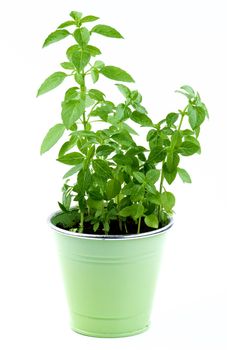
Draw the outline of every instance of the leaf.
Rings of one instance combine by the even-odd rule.
[[[71,17],[75,20],[80,20],[82,16],[82,13],[77,11],[71,11],[70,13],[70,17]]]
[[[65,38],[70,35],[70,32],[64,29],[60,30],[57,30],[53,32],[46,38],[44,42],[43,47],[45,47],[51,44],[59,41]]]
[[[89,63],[91,56],[88,52],[82,51],[75,51],[72,55],[71,59],[72,61],[72,62],[77,69],[79,71],[80,71]]]
[[[58,204],[61,210],[64,212],[68,213],[68,211],[64,206],[62,203],[58,202]]]
[[[73,124],[78,120],[83,113],[85,108],[84,101],[82,100],[68,100],[70,101],[63,102],[62,105],[62,114],[61,112],[62,119],[64,124],[67,129],[70,129]]]
[[[61,64],[62,68],[72,70],[74,69],[74,65],[70,62],[64,62],[62,63]]]
[[[200,150],[200,147],[196,144],[190,141],[184,141],[181,145],[178,151],[181,155],[186,156],[190,156],[196,153]]]
[[[90,54],[92,56],[96,56],[101,54],[101,53],[100,49],[96,47],[91,45],[87,45],[85,49],[84,50]]]
[[[68,89],[65,94],[64,98],[64,102],[71,100],[74,100],[78,98],[79,96],[78,88],[76,87],[72,87]]]
[[[96,151],[96,154],[97,156],[106,158],[115,150],[112,146],[106,145],[102,145],[98,147]]]
[[[92,28],[91,32],[99,34],[107,37],[116,38],[123,38],[123,36],[115,29],[109,26],[100,24]]]
[[[182,142],[182,139],[181,132],[177,130],[172,134],[171,139],[171,147],[172,149],[176,147],[176,148],[180,146]]]
[[[124,156],[126,155],[121,154],[117,154],[112,158],[116,164],[123,166],[128,166],[132,165],[132,161],[131,158]]]
[[[151,169],[146,173],[146,177],[147,181],[153,184],[157,182],[160,176],[160,170],[156,169]]]
[[[82,47],[86,46],[90,39],[90,33],[87,28],[83,28],[85,27],[76,29],[73,35],[74,35],[74,37],[79,45]]]
[[[75,174],[80,170],[82,169],[82,163],[78,164],[70,169],[71,170],[67,171],[63,177],[63,179],[65,179],[69,177],[70,177]]]
[[[81,23],[91,22],[95,21],[99,19],[100,18],[92,15],[87,15],[89,16],[86,16],[81,19]]]
[[[145,217],[145,222],[148,227],[157,228],[159,227],[159,222],[157,216],[153,214],[151,214]]]
[[[172,184],[172,183],[175,179],[177,174],[177,168],[175,168],[171,171],[169,171],[169,170],[166,163],[164,163],[163,168],[163,170],[164,176],[169,185]]]
[[[134,184],[131,190],[131,200],[135,202],[142,200],[144,196],[144,187],[140,185]]]
[[[116,84],[116,85],[121,93],[122,93],[123,96],[127,98],[130,97],[130,89],[126,86],[122,84]]]
[[[126,217],[133,217],[133,219],[137,219],[142,216],[144,212],[144,208],[142,204],[134,204],[130,206],[128,206],[124,208],[119,212],[119,216]]]
[[[174,195],[170,192],[166,192],[166,191],[162,193],[161,194],[161,201],[162,205],[167,212],[171,212],[171,211],[175,204],[175,199]]]
[[[67,75],[63,72],[55,72],[46,79],[42,84],[39,89],[37,93],[37,96],[39,96],[55,88],[61,84],[64,80]]]
[[[171,152],[167,154],[167,160],[166,165],[168,172],[170,172],[174,171],[177,167],[179,163],[180,159],[179,155],[175,152]]]
[[[115,198],[120,192],[121,188],[121,185],[119,181],[115,179],[112,179],[108,181],[106,187],[106,191],[107,199],[110,200],[111,198]]]
[[[145,175],[141,172],[140,172],[136,171],[138,172],[133,172],[133,176],[138,182],[142,184],[143,183],[145,182]]]
[[[94,84],[98,81],[99,77],[99,71],[98,70],[93,68],[91,71],[91,74],[92,80]]]
[[[122,131],[113,135],[112,134],[112,139],[119,143],[123,146],[130,146],[134,145],[134,142],[131,136],[126,130],[122,130]]]
[[[150,119],[147,115],[137,112],[139,111],[135,111],[131,114],[130,119],[131,119],[135,122],[141,125],[142,126],[148,127],[153,125],[152,121]]]
[[[204,121],[205,119],[205,114],[206,116],[204,109],[200,107],[195,107],[190,104],[189,105],[188,109],[189,123],[190,125],[193,130],[194,130],[200,126]]]
[[[195,91],[192,89],[193,88],[187,85],[183,85],[185,86],[181,86],[180,89],[186,91],[191,98],[195,97]]]
[[[69,153],[57,159],[60,162],[69,165],[75,165],[83,163],[84,157],[81,153],[77,152],[71,152],[73,153]]]
[[[104,98],[105,94],[99,90],[95,89],[90,89],[88,92],[89,96],[93,99],[97,101],[104,101]]]
[[[50,129],[44,138],[43,142],[42,143],[40,153],[42,154],[46,152],[53,147],[62,136],[65,130],[65,126],[62,124],[56,124],[55,126]]]
[[[104,160],[98,159],[94,160],[93,159],[92,163],[94,170],[99,177],[106,179],[112,178],[112,171],[108,164],[108,162]]]
[[[161,146],[156,146],[152,148],[148,158],[148,161],[152,163],[158,163],[164,160],[166,156],[166,152],[165,148],[164,148]]]
[[[73,25],[75,25],[75,22],[70,20],[68,21],[66,21],[59,25],[58,27],[59,29],[67,27]]]
[[[179,114],[177,113],[169,113],[166,117],[166,121],[168,126],[171,127],[177,120],[179,116]]]
[[[104,66],[100,71],[100,73],[104,75],[106,77],[113,80],[117,81],[130,82],[134,82],[134,79],[125,71],[120,68],[113,66]]]
[[[186,170],[181,168],[177,168],[177,171],[180,177],[184,183],[191,183],[192,181],[191,182],[191,178],[190,176]]]

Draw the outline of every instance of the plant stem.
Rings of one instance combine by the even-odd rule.
[[[141,226],[141,217],[139,217],[138,223],[137,234],[141,233],[140,232]]]
[[[80,214],[80,227],[79,232],[82,233],[83,233],[84,225],[84,214],[82,211]]]
[[[183,121],[184,117],[186,113],[186,111],[188,107],[187,105],[181,113],[181,117],[179,125],[177,130],[180,131]]]
[[[127,234],[128,234],[127,225],[125,220],[124,222],[124,227]]]
[[[161,194],[163,189],[164,175],[163,166],[164,168],[164,161],[165,163],[164,159],[162,163],[161,176],[160,183],[159,192],[161,196]],[[161,215],[162,205],[160,204],[158,208],[158,218],[160,224],[161,219]]]

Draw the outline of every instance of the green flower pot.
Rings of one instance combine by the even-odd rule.
[[[55,232],[60,260],[62,267],[67,298],[69,306],[72,330],[85,335],[97,337],[121,337],[133,335],[143,332],[149,327],[149,319],[159,270],[161,254],[167,231],[172,227],[172,219],[166,227],[148,233],[142,234],[125,236],[119,235],[116,226],[116,236],[93,236],[85,234],[72,233],[57,227],[57,223],[72,223],[75,216],[71,213],[55,213],[50,217],[50,226]]]

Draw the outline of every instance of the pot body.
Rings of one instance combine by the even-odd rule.
[[[122,337],[141,333],[149,327],[149,320],[159,269],[162,250],[166,235],[166,230],[157,234],[146,235],[140,238],[93,238],[81,237],[82,235],[67,234],[55,226],[57,222],[62,222],[70,220],[69,214],[55,214],[50,220],[55,233],[69,307],[72,329],[77,332],[86,335],[98,337]]]

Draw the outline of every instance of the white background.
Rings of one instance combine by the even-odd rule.
[[[180,0],[138,1],[75,1],[29,0],[13,1],[1,2],[0,16],[1,48],[1,138],[1,183],[0,202],[1,206],[0,267],[1,271],[0,304],[0,341],[2,349],[78,349],[83,350],[144,349],[167,350],[190,349],[223,350],[227,348],[227,279],[226,170],[227,90],[226,86],[227,74],[227,27],[225,1]],[[202,155],[186,159],[185,168],[191,173],[193,185],[182,184],[179,179],[174,187],[177,200],[175,226],[167,241],[152,317],[152,326],[148,332],[131,338],[117,339],[96,339],[78,335],[69,329],[67,309],[59,271],[53,238],[46,225],[46,217],[57,208],[56,203],[60,198],[61,178],[66,169],[55,161],[58,147],[42,157],[38,156],[40,143],[47,130],[60,120],[60,104],[65,87],[61,87],[36,100],[36,90],[44,79],[59,68],[58,63],[64,60],[64,53],[70,39],[42,50],[41,45],[45,37],[66,19],[71,9],[101,17],[101,22],[114,26],[125,36],[126,40],[107,39],[97,35],[94,40],[102,49],[104,62],[124,68],[136,79],[136,86],[144,96],[144,103],[149,110],[151,117],[156,120],[184,106],[184,98],[173,92],[183,84],[191,85],[200,92],[209,109],[211,119],[205,123],[201,133]],[[110,98],[121,98],[112,83],[103,79],[101,83],[108,92]]]

